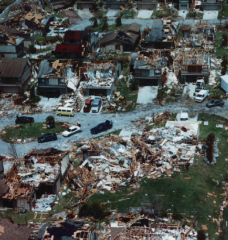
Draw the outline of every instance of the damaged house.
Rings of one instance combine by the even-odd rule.
[[[5,194],[2,194],[1,198],[3,207],[18,209],[32,210],[35,204],[43,195],[50,194],[57,194],[60,187],[63,179],[68,171],[69,165],[69,151],[60,151],[51,147],[50,149],[33,150],[23,158],[18,159],[13,165],[11,169],[5,174],[5,182],[8,188]],[[40,208],[45,207],[41,206]]]
[[[126,9],[128,2],[128,0],[118,0],[114,1],[110,0],[105,0],[104,2],[105,8],[110,9],[119,9],[123,10]]]
[[[150,10],[155,10],[157,8],[158,2],[157,0],[141,0],[137,1],[137,9],[139,10],[143,9]]]
[[[77,0],[76,5],[77,3],[77,8],[80,9],[90,9],[90,10],[94,9],[96,1],[97,0]]]
[[[71,64],[64,60],[44,60],[40,63],[37,77],[38,79],[38,92],[40,95],[52,97],[57,97],[61,94],[67,94],[67,68],[71,68]]]
[[[56,10],[64,8],[64,7],[67,3],[67,0],[48,0],[47,2],[49,6],[50,6],[52,10]]]
[[[187,82],[196,82],[198,78],[199,79],[204,79],[205,83],[208,83],[210,72],[210,67],[211,62],[210,59],[210,55],[203,52],[202,53],[196,50],[192,50],[194,51],[185,52],[187,51],[178,53],[174,61],[175,65],[179,68],[179,72],[178,74],[181,80]]]
[[[0,50],[1,58],[21,58],[25,55],[24,46],[24,38],[19,37],[8,34],[0,33]]]
[[[132,53],[130,61],[130,69],[133,73],[133,79],[138,81],[140,86],[162,86],[162,68],[167,67],[168,62],[164,54],[164,52],[157,50],[153,50],[155,51],[145,52]]]
[[[136,23],[132,23],[132,24],[127,25],[123,30],[115,31],[102,35],[100,39],[100,45],[101,51],[106,53],[113,52],[123,53],[125,51],[134,51],[136,47],[139,43],[140,37],[140,29],[142,25]]]
[[[201,6],[203,10],[207,10],[216,11],[216,10],[220,11],[222,10],[222,6],[223,2],[222,0],[202,0],[201,2]]]
[[[153,20],[153,23],[152,28],[145,28],[142,34],[141,40],[141,44],[142,48],[168,49],[171,48],[175,47],[178,33],[180,25],[179,22],[172,22],[172,20]]]
[[[66,31],[64,37],[64,43],[56,45],[55,53],[58,57],[69,58],[83,58],[88,53],[93,52],[96,48],[98,40],[98,33],[96,32],[84,30],[85,31]]]
[[[26,59],[1,59],[0,62],[0,91],[4,93],[19,93],[23,92],[31,77],[31,66],[30,62]]]
[[[81,68],[80,69],[80,87],[82,87],[83,92],[85,96],[92,95],[102,95],[106,96],[108,95],[112,95],[115,89],[116,83],[117,80],[121,72],[121,63],[115,60],[93,60],[95,61],[88,62],[84,62]]]
[[[61,221],[55,224],[54,226],[52,225],[47,226],[44,234],[41,239],[42,240],[49,239],[60,240],[64,239],[71,240],[79,239],[88,240],[96,240],[97,238],[96,239],[95,227],[91,227],[86,225],[85,226],[83,222],[77,221],[72,221],[69,220],[65,221]]]

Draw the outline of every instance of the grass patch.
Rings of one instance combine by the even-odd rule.
[[[222,58],[223,56],[227,56],[228,50],[223,48],[222,45],[222,35],[225,34],[223,33],[228,34],[228,32],[226,31],[217,31],[216,35],[215,48],[216,49],[215,54],[216,56]]]
[[[187,14],[186,17],[187,18],[202,19],[203,19],[203,14],[205,13],[195,12],[194,12],[190,10]]]
[[[124,27],[126,26],[126,24],[122,24],[120,27],[116,27],[116,24],[108,24],[108,28],[104,30],[102,30],[103,24],[101,24],[97,27],[93,27],[92,25],[85,28],[87,30],[92,30],[98,32],[108,32],[117,30],[121,30],[125,28]]]
[[[28,223],[29,221],[33,220],[34,212],[30,211],[28,211],[24,214],[17,213],[17,212],[13,210],[9,210],[5,212],[0,212],[0,217],[8,219],[13,219],[14,222],[21,224],[26,224],[26,219]]]
[[[52,36],[47,36],[45,37],[35,34],[34,39],[39,42],[43,42],[48,41],[56,37]]]
[[[134,19],[138,14],[138,12],[133,10],[124,10],[120,13],[122,13],[122,18],[124,19],[128,19],[129,18]]]
[[[218,19],[224,19],[228,18],[228,7],[225,0],[224,2],[223,0],[222,5],[222,11],[219,11],[218,15]]]
[[[177,13],[173,11],[169,8],[164,8],[160,10],[154,10],[152,16],[151,15],[152,20],[154,18],[163,18],[170,17],[174,18],[177,17]]]
[[[195,157],[195,164],[189,168],[188,172],[184,173],[174,173],[171,178],[162,178],[155,180],[144,178],[140,181],[140,192],[127,197],[131,199],[121,201],[117,201],[125,197],[127,188],[122,191],[118,191],[114,194],[109,193],[93,195],[88,201],[104,202],[112,209],[122,212],[127,212],[128,207],[137,207],[141,206],[147,193],[148,201],[152,203],[155,194],[160,199],[160,205],[166,209],[171,209],[172,213],[175,208],[186,217],[193,215],[197,216],[198,225],[197,226],[200,230],[202,224],[206,224],[208,228],[209,238],[212,239],[221,239],[214,234],[217,230],[217,224],[211,221],[214,218],[218,218],[219,214],[219,207],[224,197],[220,195],[224,190],[222,189],[227,172],[228,162],[224,161],[227,156],[227,132],[223,129],[216,128],[217,121],[212,119],[208,114],[199,114],[199,120],[205,120],[209,122],[209,126],[200,125],[200,138],[206,138],[210,132],[214,132],[216,137],[220,139],[218,146],[219,150],[221,153],[217,161],[217,166],[210,166],[204,163],[202,157]],[[216,115],[216,119],[228,122],[228,120]],[[214,197],[207,197],[208,192],[214,194]],[[191,177],[191,180],[185,180],[184,177]],[[213,181],[214,178],[217,182]]]
[[[16,141],[17,139],[21,139],[23,140],[29,138],[36,138],[41,136],[47,133],[59,133],[64,131],[66,129],[57,124],[56,123],[55,128],[49,129],[44,129],[42,128],[44,123],[40,122],[34,123],[33,122],[31,127],[29,123],[25,124],[22,124],[18,125],[18,128],[15,128],[11,126],[4,129],[5,132],[6,130],[6,134],[1,134],[0,136],[3,141],[10,143]]]
[[[219,99],[220,97],[225,95],[224,89],[223,91],[221,88],[212,88],[214,87],[208,84],[206,84],[205,87],[206,90],[209,90],[210,94],[211,94],[208,98],[209,100],[214,99]]]
[[[54,11],[48,6],[46,4],[45,9],[46,11],[52,13],[53,14],[58,18],[62,19],[63,18],[62,15],[59,14]]]

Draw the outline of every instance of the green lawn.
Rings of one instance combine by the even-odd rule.
[[[27,138],[32,138],[32,137],[36,138],[41,136],[47,133],[59,133],[64,131],[66,129],[56,124],[55,128],[49,129],[44,129],[42,128],[44,124],[44,123],[39,122],[35,122],[34,124],[33,122],[31,127],[29,123],[27,124],[23,124],[17,125],[17,128],[11,127],[13,126],[7,127],[3,130],[6,131],[6,134],[1,134],[0,137],[2,140],[9,143],[14,142],[18,139],[22,139],[23,140]]]
[[[196,12],[190,11],[189,11],[186,16],[186,18],[201,19],[203,19],[203,13]]]
[[[164,18],[172,16],[170,17],[174,18],[177,17],[177,13],[170,10],[172,9],[169,8],[164,8],[160,10],[154,10],[152,15],[151,17],[152,19],[157,18]]]
[[[171,213],[175,207],[177,211],[187,217],[193,215],[198,217],[198,229],[201,229],[201,224],[206,224],[209,230],[208,231],[210,239],[221,239],[214,234],[217,230],[217,224],[212,222],[213,217],[218,219],[219,211],[219,205],[224,199],[224,197],[220,195],[224,191],[222,189],[224,180],[227,175],[228,162],[224,161],[227,156],[227,132],[223,129],[215,127],[217,122],[206,115],[199,114],[199,120],[206,120],[209,122],[209,126],[200,125],[200,138],[206,138],[209,133],[214,132],[216,136],[220,139],[218,146],[221,153],[217,161],[217,166],[210,166],[204,163],[202,157],[196,156],[194,165],[189,168],[188,172],[184,173],[174,173],[171,178],[162,178],[155,180],[144,178],[140,180],[140,191],[130,196],[128,200],[118,201],[125,198],[130,188],[126,188],[113,194],[106,192],[103,194],[97,194],[92,196],[89,200],[89,202],[96,202],[105,203],[108,208],[117,210],[121,212],[127,212],[128,207],[137,207],[142,206],[141,203],[145,200],[145,196],[147,196],[147,201],[153,202],[155,195],[159,198],[160,205],[166,209],[170,209]],[[208,197],[207,192],[214,194],[214,197]],[[184,177],[191,177],[191,180],[185,180]],[[224,120],[223,118],[216,116],[217,119]],[[218,185],[215,181],[214,180],[218,181]],[[212,218],[208,217],[210,215]]]
[[[215,55],[218,57],[223,58],[221,57],[226,56],[227,58],[228,50],[223,48],[222,47],[222,36],[224,33],[228,35],[228,32],[226,31],[217,31],[216,36],[215,48],[216,50]]]
[[[138,14],[138,12],[133,10],[124,10],[120,13],[122,13],[122,18],[124,19],[128,19],[129,18],[134,19]]]
[[[93,25],[89,26],[85,28],[85,29],[89,30],[88,29],[98,32],[108,32],[112,31],[119,30],[123,29],[126,25],[127,24],[122,24],[122,26],[118,27],[116,27],[116,24],[108,24],[108,29],[102,30],[103,24],[101,24],[97,27],[93,27]]]
[[[223,4],[222,11],[219,11],[218,18],[219,19],[224,19],[228,18],[228,7],[225,1],[223,1]]]
[[[56,37],[52,36],[47,36],[45,37],[35,34],[34,39],[39,42],[43,42],[48,41]]]

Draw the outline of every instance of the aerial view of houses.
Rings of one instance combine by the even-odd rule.
[[[169,1],[145,0],[0,0],[0,240],[83,240],[228,240],[228,53],[228,2],[224,0]]]

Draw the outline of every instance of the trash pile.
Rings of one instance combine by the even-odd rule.
[[[37,212],[46,212],[51,211],[56,195],[52,194],[51,195],[47,195],[43,194],[40,199],[37,199],[37,200],[34,207],[33,206],[32,211]]]

